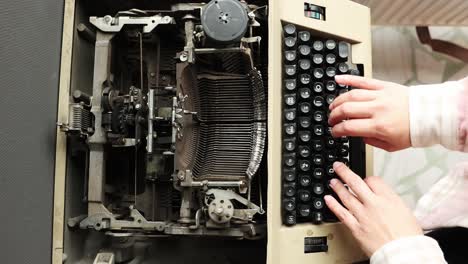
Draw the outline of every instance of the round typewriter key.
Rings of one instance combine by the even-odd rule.
[[[295,124],[288,124],[285,126],[285,130],[286,134],[291,135],[295,134],[296,130],[296,128]]]
[[[300,175],[299,178],[299,182],[301,186],[306,187],[310,185],[311,183],[311,179],[309,175]]]
[[[323,184],[319,183],[315,183],[317,184],[314,184],[313,188],[313,192],[318,195],[320,195],[324,193],[324,188]]]
[[[286,181],[294,181],[296,178],[295,168],[287,170],[284,170],[283,174]]]
[[[309,41],[311,36],[310,33],[311,32],[305,31],[300,31],[299,33],[299,37],[301,41],[305,42]]]
[[[314,54],[312,59],[315,65],[316,64],[318,65],[323,63],[323,55],[319,54]]]
[[[297,140],[294,138],[290,139],[285,139],[284,142],[285,149],[288,151],[294,151],[294,150],[296,146],[295,141]]]
[[[337,85],[341,88],[347,88],[347,85],[343,84],[339,84]]]
[[[349,147],[345,145],[343,145],[337,150],[339,151],[339,155],[345,157],[343,156],[347,156],[349,153]]]
[[[314,212],[313,215],[313,221],[317,223],[319,223],[323,221],[323,216],[321,212]]]
[[[315,151],[319,152],[320,151],[323,149],[323,144],[321,140],[315,140],[312,142],[312,146],[314,150]]]
[[[296,109],[287,109],[284,111],[285,119],[289,121],[293,121],[296,117]]]
[[[289,79],[285,80],[285,85],[287,90],[291,90],[290,91],[295,89],[296,87],[296,80],[294,79]]]
[[[284,187],[284,194],[289,197],[293,197],[296,193],[296,191],[295,187],[291,185],[288,185]]]
[[[284,202],[284,208],[288,211],[293,211],[295,208],[295,201],[292,199],[285,199]]]
[[[301,74],[300,77],[300,82],[305,85],[309,84],[310,82],[311,76],[308,74]]]
[[[296,162],[295,156],[293,155],[289,155],[287,156],[286,156],[284,160],[284,164],[288,166],[294,166]]]
[[[328,135],[332,135],[332,127],[327,127],[327,133]],[[330,112],[329,110],[328,115],[329,117]]]
[[[340,57],[344,59],[348,57],[349,53],[349,44],[345,42],[341,41],[340,41],[338,45],[338,47],[339,53],[338,53]]]
[[[325,59],[328,64],[334,64],[336,61],[336,56],[333,54],[327,54],[326,57],[326,59]]]
[[[336,156],[333,152],[328,151],[326,154],[326,160],[331,163],[335,161],[336,161],[337,157]]]
[[[294,61],[296,58],[296,51],[294,50],[288,50],[290,51],[285,51],[285,59],[290,62]]]
[[[310,163],[308,160],[300,160],[299,163],[299,168],[303,171],[309,171],[310,169],[311,164]]]
[[[296,94],[287,94],[284,96],[285,104],[289,106],[294,106],[296,103]]]
[[[313,72],[313,74],[316,79],[320,79],[324,76],[324,72],[323,69],[319,68],[315,68]]]
[[[340,63],[339,65],[338,63],[338,71],[341,73],[347,73],[349,69],[349,68],[348,64],[344,63]]]
[[[310,46],[306,45],[302,45],[300,46],[299,47],[299,53],[304,56],[308,56],[311,52],[311,50]]]
[[[339,141],[342,143],[347,143],[349,140],[347,136],[343,136],[339,138]]]
[[[310,215],[311,211],[310,206],[305,204],[303,204],[299,206],[299,214],[303,217],[308,217]]]
[[[296,74],[296,65],[285,65],[285,73],[290,76],[292,76]]]
[[[314,41],[313,45],[313,49],[316,51],[322,51],[324,47],[324,45],[322,41],[317,41],[319,40],[315,41]]]
[[[327,95],[326,100],[327,104],[330,104],[328,105],[332,104],[335,98],[335,95],[331,94],[329,95]]]
[[[318,122],[322,122],[324,119],[324,113],[321,111],[315,111],[313,117],[314,117],[314,121]]]
[[[335,81],[328,81],[326,85],[326,89],[331,92],[334,92],[336,89],[336,85]]]
[[[286,220],[285,220],[287,225],[295,225],[296,223],[296,216],[291,214],[289,214],[286,216]]]
[[[296,38],[292,37],[288,37],[286,38],[285,38],[284,42],[287,47],[291,48],[295,46],[296,42]]]
[[[299,155],[304,158],[305,158],[309,157],[311,152],[309,147],[307,146],[299,146]]]
[[[308,88],[302,88],[299,90],[300,96],[303,99],[308,99],[311,95],[311,90]]]
[[[324,129],[322,125],[315,125],[314,128],[314,134],[318,136],[320,136],[324,134]]]
[[[333,40],[327,40],[325,44],[325,45],[328,50],[332,50],[336,48],[336,42]]]
[[[310,103],[304,102],[302,103],[300,103],[300,109],[301,113],[302,113],[306,114],[310,112],[311,107]]]
[[[351,75],[359,76],[360,75],[360,71],[356,69],[351,69],[349,73]]]
[[[301,141],[305,142],[309,142],[311,138],[311,134],[310,131],[299,131],[299,136],[301,140]]]
[[[311,123],[311,119],[308,117],[300,117],[299,119],[299,123],[301,127],[302,128],[306,128],[310,127]]]
[[[323,157],[319,154],[317,154],[313,156],[313,161],[315,165],[319,166],[323,164]]]
[[[310,60],[306,59],[303,59],[299,61],[299,65],[302,70],[309,70],[311,66],[311,64]]]
[[[313,176],[317,179],[321,179],[323,177],[324,173],[323,169],[321,168],[315,168],[313,172]]]
[[[331,78],[333,78],[336,74],[336,69],[333,67],[328,67],[326,70],[326,75]]]
[[[317,93],[321,93],[323,90],[323,84],[320,82],[315,82],[313,88],[314,92]]]
[[[335,174],[335,172],[332,166],[328,166],[326,170],[327,175],[332,176],[336,175]]]
[[[284,26],[284,32],[287,34],[291,35],[296,33],[296,29],[295,25],[291,24],[286,24],[288,25]]]
[[[324,203],[322,199],[320,198],[316,198],[315,200],[314,198],[313,206],[314,204],[314,208],[318,210],[323,208],[324,207]]]
[[[311,197],[311,195],[309,191],[307,190],[300,190],[298,193],[299,199],[304,202],[306,202],[310,201]]]
[[[349,166],[349,159],[345,157],[344,157],[340,159],[340,163],[341,162],[347,166]]]
[[[328,149],[329,148],[334,148],[336,146],[336,142],[334,138],[330,137],[328,137],[325,142]]]
[[[322,107],[324,103],[324,98],[320,96],[315,96],[313,100],[313,103],[315,107]]]

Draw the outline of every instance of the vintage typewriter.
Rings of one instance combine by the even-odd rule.
[[[324,204],[323,196],[331,193],[327,181],[336,176],[331,166],[334,160],[343,161],[363,177],[371,170],[370,152],[360,138],[332,138],[328,124],[328,106],[336,97],[353,88],[336,85],[333,77],[340,74],[371,75],[370,34],[370,16],[368,8],[347,0],[268,1],[213,0],[207,3],[180,1],[83,1],[69,2],[65,20],[73,24],[73,31],[64,34],[73,34],[68,108],[59,126],[68,141],[59,162],[66,162],[67,169],[62,176],[65,183],[62,189],[56,187],[56,197],[64,196],[63,206],[55,214],[55,240],[60,241],[62,256],[54,255],[53,262],[80,263],[291,263],[350,263],[364,259],[353,239]]]

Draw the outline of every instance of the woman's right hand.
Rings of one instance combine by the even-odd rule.
[[[408,95],[408,87],[394,83],[388,82],[356,76],[346,75],[341,75],[335,77],[337,83],[347,85],[354,88],[354,89],[337,97],[330,107],[329,125],[332,126],[332,133],[334,137],[349,136],[363,137],[365,142],[370,145],[389,151],[395,151],[407,148],[411,146],[410,137],[410,133]]]

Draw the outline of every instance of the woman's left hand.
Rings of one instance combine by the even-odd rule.
[[[415,218],[410,210],[396,193],[378,177],[367,177],[364,181],[357,175],[342,163],[335,162],[333,166],[335,171],[350,189],[349,191],[340,180],[334,179],[330,181],[330,186],[342,202],[344,207],[333,197],[328,194],[325,198],[326,204],[342,223],[348,227],[366,254],[370,257],[376,251],[385,244],[391,241],[404,237],[422,235],[423,233]]]

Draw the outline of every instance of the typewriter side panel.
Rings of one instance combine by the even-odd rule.
[[[269,134],[268,167],[269,172],[268,179],[268,251],[267,260],[268,264],[285,263],[351,263],[363,260],[365,257],[355,241],[343,225],[339,223],[330,223],[317,225],[311,224],[299,224],[292,226],[285,226],[282,221],[281,195],[282,181],[282,105],[283,66],[282,59],[282,45],[283,23],[291,23],[313,31],[325,37],[330,36],[348,41],[351,45],[352,54],[351,59],[352,63],[364,65],[364,76],[372,77],[371,56],[370,14],[368,8],[346,0],[338,1],[310,0],[305,2],[326,8],[326,21],[312,19],[304,15],[304,1],[293,0],[295,1],[270,1],[269,18],[269,77],[269,114],[268,127]],[[304,253],[305,238],[327,237],[328,252],[312,253]],[[372,159],[372,149],[366,145],[366,172],[368,176],[373,174]]]

